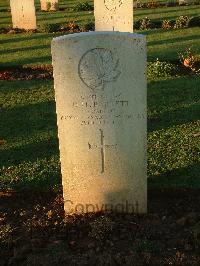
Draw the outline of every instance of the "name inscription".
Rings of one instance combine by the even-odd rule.
[[[83,126],[113,124],[120,123],[124,120],[135,119],[145,119],[144,115],[139,113],[131,113],[129,109],[129,100],[121,98],[122,94],[114,95],[114,98],[110,100],[106,99],[105,95],[98,96],[94,94],[90,95],[87,99],[82,95],[80,100],[72,102],[71,106],[72,112],[69,114],[63,115],[59,118],[63,121],[70,121],[74,123],[77,123]]]

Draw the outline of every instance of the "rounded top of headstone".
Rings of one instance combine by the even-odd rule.
[[[91,32],[74,33],[62,36],[57,37],[52,39],[52,44],[57,42],[61,42],[67,40],[72,40],[78,38],[86,38],[95,37],[101,36],[102,38],[108,36],[115,38],[115,37],[119,37],[128,38],[145,40],[146,38],[146,36],[141,34],[132,33],[128,32],[122,32],[114,31],[116,32],[110,31],[99,31],[93,32],[95,31],[89,31]]]

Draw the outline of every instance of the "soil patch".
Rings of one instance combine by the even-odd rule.
[[[200,190],[149,190],[148,205],[148,215],[101,213],[64,217],[62,193],[51,192],[47,193],[24,192],[20,193],[9,191],[0,193],[0,236],[1,240],[0,247],[1,265],[120,265],[200,265]]]
[[[8,80],[12,81],[19,80],[24,80],[43,79],[53,79],[53,71],[51,66],[43,66],[45,67],[23,68],[24,67],[9,68],[5,70],[1,70],[0,68],[0,80]]]

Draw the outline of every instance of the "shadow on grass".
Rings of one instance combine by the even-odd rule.
[[[62,14],[50,14],[51,15],[50,19],[48,16],[49,14],[43,13],[42,13],[38,16],[37,20],[37,24],[39,22],[45,23],[43,24],[49,23],[53,23],[51,24],[55,23],[52,21],[57,19],[58,21],[59,19],[59,23],[61,23],[61,19],[65,20],[66,18],[63,16],[59,16]]]
[[[33,64],[36,65],[51,64],[51,55],[47,56],[35,57],[19,58],[19,57],[14,60],[2,63],[1,62],[0,68],[9,68],[15,66],[24,66]]]
[[[48,17],[48,14],[42,13],[38,16],[37,21],[37,22],[41,22],[39,24],[42,22],[43,23],[52,23],[53,20],[58,20],[58,23],[66,23],[70,21],[77,21],[77,19],[81,17],[82,18],[89,17],[92,15],[87,13],[89,12],[84,13],[80,12],[79,13],[72,11],[67,13],[68,15],[66,16],[64,13],[54,14],[51,15],[51,18]],[[64,14],[61,16],[59,15]],[[69,14],[70,13],[70,16]],[[64,21],[61,21],[62,20]]]
[[[196,76],[190,78],[186,77],[181,77],[177,78],[158,81],[154,82],[150,82],[148,88],[148,106],[149,110],[148,127],[148,131],[151,132],[157,130],[164,129],[169,127],[199,120],[200,116],[200,89],[199,91],[200,83],[200,77]]]
[[[1,135],[1,140],[5,141],[4,145],[1,148],[1,157],[0,166],[6,166],[19,164],[20,162],[27,161],[34,161],[39,158],[44,158],[49,157],[52,155],[58,154],[58,149],[57,128],[56,124],[55,101],[47,101],[45,102],[10,108],[1,109],[1,123],[0,127]]]
[[[14,39],[11,35],[11,38],[8,38],[0,40],[0,44],[11,43],[26,41],[35,40],[43,38],[48,38],[46,37],[52,36],[53,39],[53,34],[45,34],[37,33],[31,34],[31,35],[27,33],[28,34],[23,34],[23,37],[22,34],[20,34],[14,35]],[[10,35],[6,34],[6,37]]]
[[[148,130],[149,132],[162,129],[171,127],[177,125],[184,124],[190,122],[194,122],[200,119],[200,102],[199,104],[188,107],[180,108],[181,109],[165,112],[163,113],[157,117],[153,118],[150,118],[148,121]]]
[[[140,34],[148,36],[150,35],[164,33],[162,32],[166,32],[166,31],[165,29],[151,29],[149,30],[137,30],[137,33]],[[167,32],[173,31],[174,29],[170,30],[168,30]]]
[[[33,81],[23,81],[7,82],[9,81],[0,82],[0,90],[3,96],[3,104],[0,109],[0,118],[1,116],[0,130],[1,134],[0,139],[1,156],[0,165],[0,176],[1,181],[0,188],[12,188],[16,189],[31,188],[41,189],[45,188],[50,189],[55,185],[59,183],[60,176],[58,143],[57,132],[55,108],[55,103],[53,99],[52,81]]]
[[[24,137],[33,136],[36,134],[43,132],[56,131],[56,122],[55,101],[47,101],[49,102],[44,102],[6,109],[1,111],[1,135],[5,140],[16,139],[18,138],[21,139]]]
[[[1,156],[0,167],[7,167],[11,166],[18,165],[23,162],[29,161],[34,162],[38,160],[39,159],[47,159],[59,154],[58,143],[58,139],[56,138],[51,138],[48,140],[44,140],[42,141],[38,139],[35,139],[33,143],[21,145],[18,147],[11,147],[10,149],[6,149],[2,151],[1,152]]]
[[[175,188],[192,188],[199,189],[200,187],[200,163],[195,163],[197,164],[190,165],[187,167],[180,168],[176,169],[173,170],[157,176],[153,176],[149,177],[148,182],[148,187],[151,188],[158,188],[162,189],[171,188],[177,189]]]
[[[10,24],[13,22],[9,21],[2,22],[4,21],[0,22],[0,28],[8,28],[8,25],[12,25]]]
[[[166,39],[151,41],[148,42],[148,45],[152,45],[150,46],[156,45],[160,45],[165,44],[163,45],[172,44],[178,42],[191,41],[191,36],[184,36],[186,37],[182,36],[184,37],[174,38]],[[196,40],[200,39],[200,36],[192,36],[192,40]]]
[[[58,149],[58,145],[56,121],[55,104],[53,100],[47,100],[43,102],[36,102],[24,105],[17,105],[18,99],[15,99],[12,103],[13,109],[5,103],[5,107],[1,108],[1,129],[0,127],[1,136],[7,143],[1,150],[1,158],[0,166],[16,166],[23,162],[30,161],[34,163],[37,159],[49,158],[59,154]],[[200,77],[193,77],[189,78],[185,77],[150,82],[148,87],[149,131],[153,131],[193,121],[199,120],[200,107],[199,103],[200,95],[199,84],[200,86]],[[163,186],[183,186],[188,183],[190,187],[200,183],[199,176],[200,168],[198,164],[167,172],[159,176],[150,177],[150,186],[156,187]],[[2,90],[7,98],[6,91],[10,97],[19,97],[20,102],[25,100],[21,98],[23,86],[30,91],[29,97],[32,97],[35,102],[40,95],[40,101],[42,96],[40,91],[39,95],[35,93],[36,88],[41,86],[40,82],[35,84],[33,82],[18,82],[17,86],[13,88],[13,83],[8,81]],[[48,90],[43,93],[46,97],[52,91]],[[31,83],[33,83],[33,93],[31,93]],[[19,89],[22,91],[17,95]],[[42,166],[38,176],[42,170]]]
[[[50,45],[39,45],[37,46],[33,46],[29,47],[28,45],[28,47],[16,48],[6,50],[2,49],[4,50],[0,50],[0,53],[7,54],[18,52],[19,54],[19,52],[28,51],[34,51],[39,49],[43,49],[50,48]]]
[[[172,14],[170,13],[175,13],[179,12],[177,13],[183,12],[187,10],[191,11],[191,6],[183,8],[181,8],[176,6],[174,7],[166,7],[167,10],[164,10],[164,8],[149,9],[141,10],[141,12],[140,14],[140,10],[138,10],[137,15],[137,17],[141,16],[152,15],[152,14],[154,15],[158,15],[162,14],[163,15],[169,13]],[[195,7],[193,7],[194,12],[195,11]],[[163,18],[165,16],[162,16],[162,17]],[[192,15],[191,12],[190,15]],[[178,15],[176,14],[175,14],[176,16]]]

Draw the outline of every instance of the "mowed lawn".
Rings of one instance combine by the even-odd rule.
[[[29,33],[25,34],[0,34],[0,67],[18,66],[19,65],[23,66],[32,65],[51,64],[51,59],[50,46],[52,38],[62,34],[60,33],[42,33],[32,34]],[[147,35],[148,51],[148,60],[153,61],[158,58],[161,60],[177,60],[177,52],[181,52],[187,48],[192,47],[200,55],[200,27],[194,28],[162,30],[164,29],[157,30],[141,31],[135,31]],[[37,17],[38,26],[47,23],[66,23],[74,21],[81,25],[94,20],[93,13],[92,11],[77,12],[73,11],[73,8],[80,0],[62,0],[60,4],[61,9],[66,8],[64,11],[54,12],[41,12],[39,6],[39,1],[36,1]],[[175,19],[179,16],[186,15],[191,17],[200,14],[200,6],[196,5],[190,5],[192,6],[171,7],[151,9],[138,9],[134,10],[134,20],[136,20],[148,17],[152,19],[158,19],[162,20],[167,19]],[[8,27],[11,23],[11,16],[10,12],[0,12],[0,27]],[[7,0],[2,0],[0,7],[0,10],[7,10],[9,7]],[[93,1],[87,1],[91,3]]]
[[[47,190],[60,187],[61,176],[60,171],[54,93],[52,80],[33,80],[29,81],[0,81],[0,149],[1,157],[0,162],[1,188],[13,188],[19,190],[26,188]],[[148,81],[148,167],[149,187],[191,187],[195,188],[200,187],[200,95],[200,76],[194,75]],[[33,33],[25,34],[0,34],[0,67],[2,71],[10,67],[51,64],[50,44],[53,37],[61,34]],[[164,61],[174,61],[178,59],[177,53],[185,51],[186,47],[191,47],[200,55],[200,27],[190,28],[165,30],[161,29],[144,31],[140,32],[147,36],[148,50],[148,61],[153,61],[158,58]],[[49,13],[39,12],[39,6],[37,2],[37,11],[38,23],[43,22],[54,23],[68,21],[76,21],[82,24],[93,19],[93,14],[89,12],[75,12],[71,9],[78,1],[61,1],[61,6],[69,8],[68,12],[62,11],[55,13]],[[147,16],[151,18],[175,19],[178,15],[197,15],[200,10],[200,6],[188,6],[184,7],[177,7],[154,9],[139,9],[134,12],[134,18],[139,19]],[[9,12],[0,12],[0,19],[1,27],[8,26],[11,22]],[[0,10],[6,9],[8,1],[2,0],[0,4]]]

